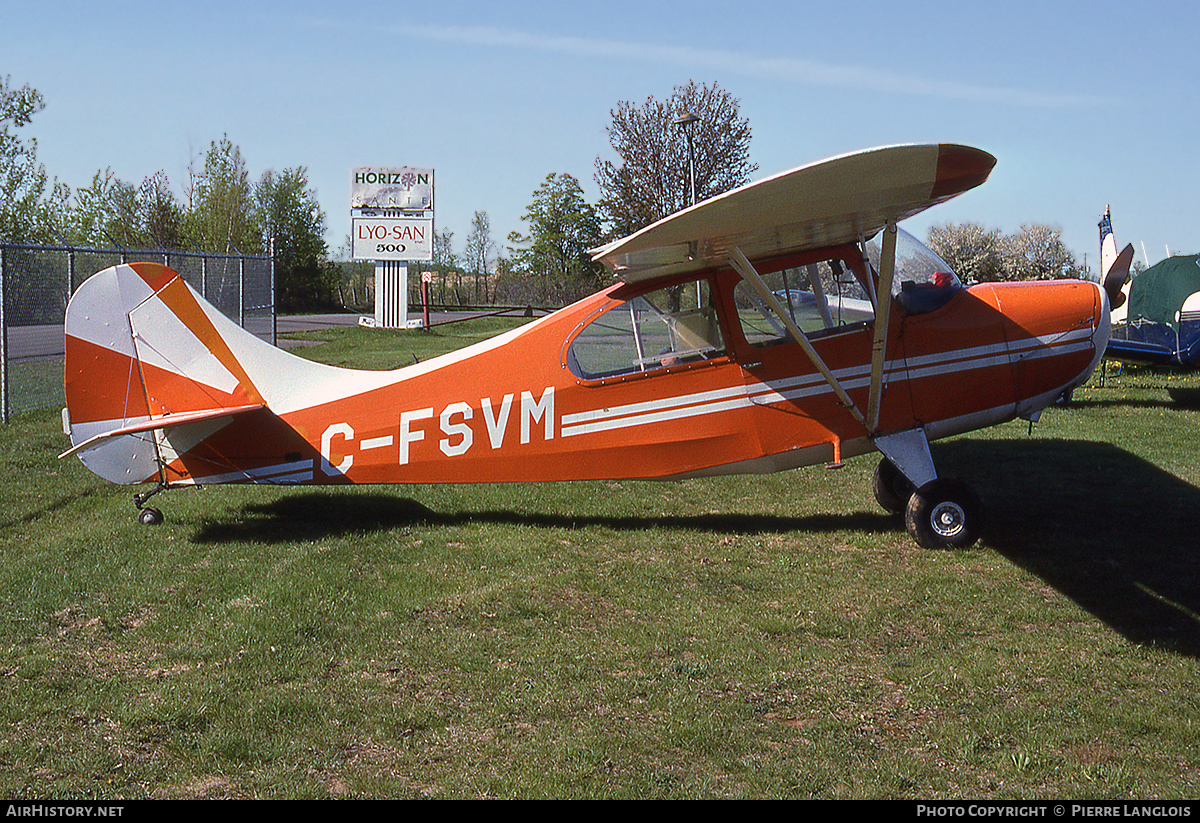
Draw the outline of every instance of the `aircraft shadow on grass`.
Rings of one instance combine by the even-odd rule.
[[[1200,528],[1200,490],[1137,456],[1109,444],[1080,441],[961,439],[932,446],[943,475],[960,477],[976,485],[990,511],[982,542],[1009,560],[1038,577],[1133,642],[1152,644],[1200,657],[1200,553],[1195,547]],[[197,542],[257,541],[273,543],[410,527],[487,523],[552,529],[599,527],[621,532],[663,528],[722,534],[858,531],[875,533],[899,531],[896,519],[877,510],[868,489],[864,489],[863,512],[798,516],[733,513],[680,516],[613,516],[544,512],[488,511],[436,512],[414,500],[382,493],[342,494],[334,491],[284,495],[272,502],[247,506],[236,521],[209,521],[194,538]]]
[[[209,522],[194,539],[206,543],[240,540],[274,543],[416,526],[449,526],[484,523],[553,529],[597,527],[620,531],[639,531],[653,529],[689,530],[722,534],[784,533],[800,531],[825,532],[848,529],[872,532],[896,531],[895,519],[881,512],[862,512],[849,515],[826,514],[798,517],[736,513],[642,516],[617,516],[489,510],[439,513],[412,499],[381,493],[341,495],[334,491],[284,496],[270,503],[245,507],[239,522]]]
[[[1166,387],[1166,396],[1159,399],[1131,399],[1118,397],[1099,399],[1082,399],[1076,397],[1069,403],[1072,407],[1106,409],[1134,408],[1157,409],[1200,409],[1200,388],[1181,386]]]
[[[965,439],[933,446],[943,472],[974,479],[990,510],[983,542],[1014,563],[1035,575],[1133,642],[1158,645],[1191,656],[1200,656],[1200,557],[1196,537],[1200,532],[1200,490],[1132,453],[1107,443],[1034,439],[1011,441]]]

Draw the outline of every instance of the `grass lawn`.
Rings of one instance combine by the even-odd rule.
[[[921,550],[870,496],[872,459],[858,458],[845,468],[694,481],[284,489],[228,486],[170,492],[156,498],[168,521],[156,529],[136,525],[130,489],[103,483],[75,460],[55,459],[66,446],[57,409],[22,415],[0,430],[0,795],[15,798],[586,798],[1192,798],[1200,796],[1200,553],[1200,410],[1173,401],[1168,389],[1200,388],[1197,378],[1131,372],[1094,381],[1032,427],[1020,421],[933,445],[941,473],[971,481],[985,501],[989,520],[979,546],[955,553]],[[392,368],[489,336],[511,320],[448,326],[434,334],[352,328],[304,335],[329,341],[297,351],[329,363]]]

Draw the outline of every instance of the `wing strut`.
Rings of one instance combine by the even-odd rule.
[[[819,313],[826,328],[832,328],[834,324],[828,303],[828,299],[822,284],[817,264],[808,264],[807,270],[811,287],[816,298]],[[841,313],[839,299],[839,314]]]
[[[746,282],[751,285],[762,299],[780,319],[788,332],[805,353],[833,390],[840,401],[860,424],[866,425],[866,419],[832,372],[818,354],[807,337],[796,325],[793,319],[782,307],[775,296],[739,248],[735,245],[730,252],[730,263]]]
[[[877,278],[867,278],[875,288],[875,323],[873,332],[870,382],[866,425],[876,447],[917,489],[938,477],[929,448],[927,435],[922,427],[879,436],[878,430],[891,310],[890,303],[894,278],[897,238],[897,225],[895,219],[888,219],[882,232],[880,265]],[[863,259],[867,259],[864,243]]]
[[[894,277],[897,236],[897,224],[890,218],[882,234],[880,267],[876,291],[875,320],[872,347],[871,373],[866,426],[871,435],[878,431],[883,383],[883,372],[885,364],[890,315],[890,302]]]

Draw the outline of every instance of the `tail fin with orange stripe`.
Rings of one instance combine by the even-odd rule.
[[[154,263],[136,263],[103,270],[84,283],[73,296],[66,315],[64,427],[73,445],[64,455],[77,454],[87,467],[108,481],[125,484],[157,481],[161,487],[175,483],[230,482],[301,482],[312,478],[313,448],[278,416],[310,403],[312,388],[345,382],[349,372],[295,357],[246,332],[205,301],[173,270]]]

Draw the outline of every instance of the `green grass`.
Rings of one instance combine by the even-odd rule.
[[[376,370],[394,369],[478,342],[529,322],[528,318],[495,317],[433,326],[429,332],[369,328],[352,326],[289,334],[281,337],[307,344],[319,344],[319,350],[304,346],[291,349],[295,353],[311,357],[333,365]]]
[[[9,413],[14,415],[55,405],[61,407],[64,402],[63,377],[63,360],[52,360],[10,363],[8,376],[9,384]]]
[[[870,498],[871,459],[855,459],[846,468],[683,482],[293,489],[214,487],[160,495],[167,522],[156,529],[136,525],[130,490],[101,482],[74,460],[55,460],[65,443],[56,411],[23,415],[0,431],[0,728],[0,794],[10,798],[484,797],[737,798],[1190,798],[1200,793],[1200,758],[1195,747],[1200,704],[1200,596],[1195,535],[1200,534],[1200,411],[1173,403],[1167,390],[1200,381],[1141,372],[1090,384],[1032,428],[1019,422],[934,445],[939,467],[976,485],[990,517],[980,546],[960,552],[922,551]],[[382,369],[425,358],[511,324],[446,326],[436,334],[343,329],[305,355]]]

